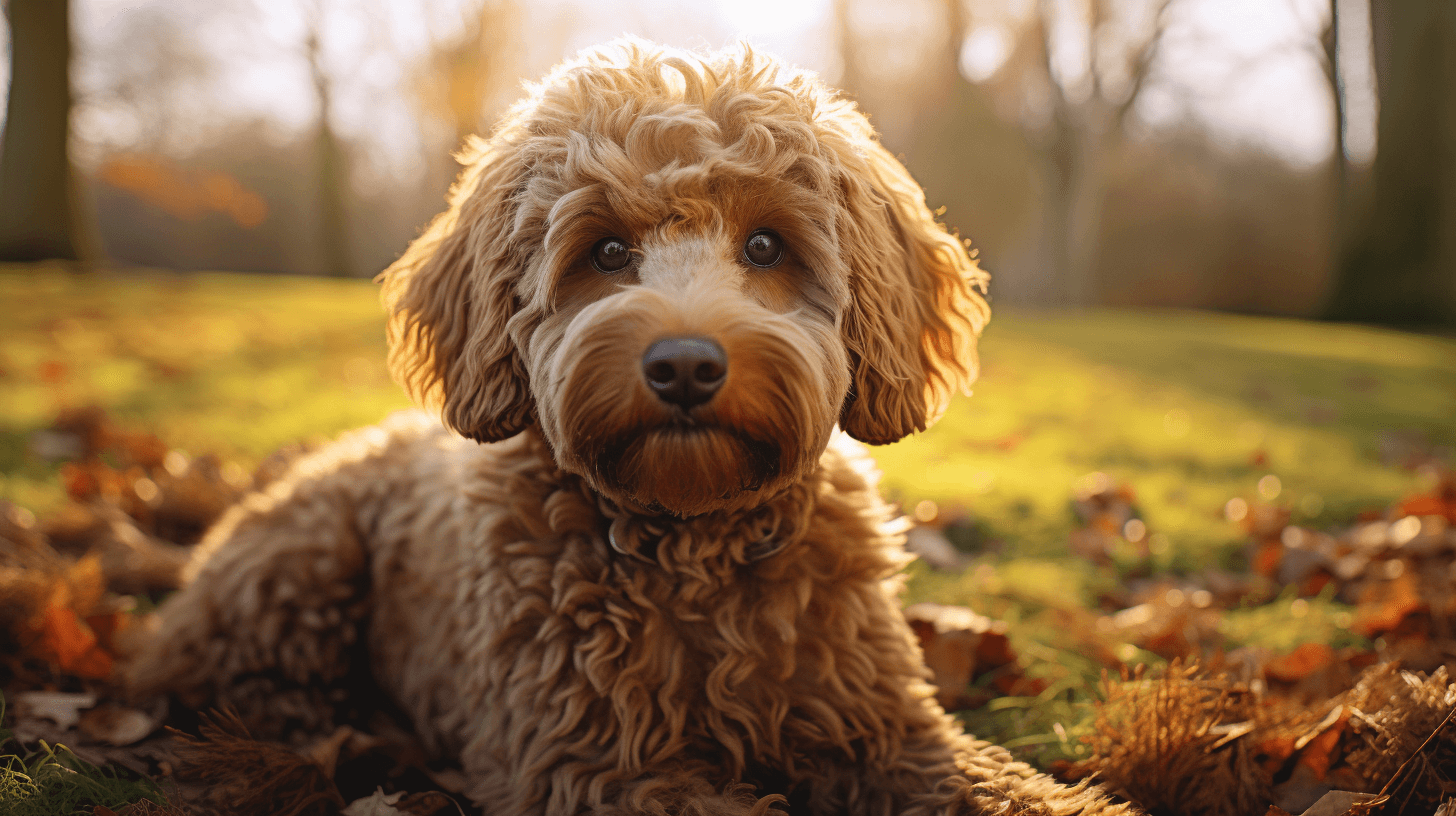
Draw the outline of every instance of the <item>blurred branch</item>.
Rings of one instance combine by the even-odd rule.
[[[1131,73],[1130,87],[1125,99],[1116,107],[1115,122],[1120,129],[1125,125],[1127,116],[1138,99],[1160,54],[1168,21],[1168,10],[1171,5],[1170,0],[1159,0],[1154,16],[1153,33],[1137,50],[1133,61],[1134,69]]]

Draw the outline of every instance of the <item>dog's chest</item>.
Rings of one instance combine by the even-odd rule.
[[[884,576],[894,568],[889,544],[864,506],[828,508],[805,540],[766,563],[673,573],[614,553],[604,538],[606,523],[589,499],[554,482],[544,467],[508,483],[463,489],[421,522],[434,522],[397,545],[394,559],[416,589],[408,615],[427,624],[379,669],[424,732],[443,750],[461,753],[468,763],[507,767],[580,761],[627,769],[686,761],[702,762],[728,778],[744,779],[757,767],[779,773],[814,754],[859,752],[850,745],[863,734],[884,730],[884,712],[894,708],[884,694],[917,674]]]

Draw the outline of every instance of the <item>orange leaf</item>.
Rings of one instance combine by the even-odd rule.
[[[1333,648],[1321,643],[1307,643],[1297,648],[1288,654],[1270,660],[1264,667],[1265,676],[1284,682],[1296,682],[1332,664],[1336,657]]]
[[[1336,758],[1334,753],[1350,715],[1348,708],[1341,707],[1330,725],[1316,735],[1306,741],[1297,764],[1306,768],[1313,773],[1317,780],[1324,780]]]
[[[71,608],[52,606],[45,609],[43,624],[44,642],[54,657],[63,665],[70,663],[78,659],[96,645],[95,634],[83,623]]]
[[[95,633],[68,607],[50,606],[44,611],[42,628],[43,638],[41,645],[63,671],[81,677],[100,679],[108,677],[112,669],[112,658],[100,648]]]
[[[1299,584],[1299,593],[1303,596],[1317,596],[1334,580],[1333,576],[1327,571],[1323,569],[1315,569]]]
[[[119,632],[130,624],[131,618],[127,612],[118,611],[109,613],[87,616],[84,620],[85,624],[93,631],[100,647],[108,651],[114,651],[113,647],[114,639]]]
[[[1352,628],[1359,633],[1370,637],[1395,629],[1410,614],[1423,608],[1425,604],[1420,594],[1415,572],[1407,570],[1394,580],[1372,585],[1363,593]]]
[[[68,368],[65,363],[57,360],[48,360],[39,364],[37,372],[38,378],[43,382],[49,384],[57,384],[67,378]]]
[[[1444,515],[1449,511],[1446,505],[1438,496],[1423,494],[1419,494],[1405,498],[1398,506],[1400,516],[1421,516]]]
[[[1283,554],[1283,546],[1276,541],[1266,541],[1260,545],[1253,559],[1253,569],[1257,574],[1271,578],[1276,576]]]
[[[1291,736],[1271,736],[1256,744],[1255,755],[1261,757],[1260,763],[1271,778],[1284,763],[1295,751],[1296,738]]]
[[[98,483],[91,469],[83,465],[68,463],[62,466],[60,473],[61,479],[67,493],[72,499],[79,502],[84,501],[98,492]]]

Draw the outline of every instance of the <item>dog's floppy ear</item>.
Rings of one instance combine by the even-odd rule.
[[[842,335],[851,358],[851,390],[841,412],[840,426],[853,437],[870,444],[890,443],[930,426],[940,417],[954,393],[965,391],[977,374],[976,340],[990,313],[982,294],[987,279],[960,240],[938,225],[925,203],[923,191],[895,158],[875,141],[861,142],[848,172],[841,179],[842,204],[849,217],[840,219],[839,235],[850,277],[851,303],[842,323]]]
[[[506,325],[517,309],[516,287],[523,264],[514,236],[516,199],[526,172],[514,151],[499,136],[491,142],[473,139],[459,159],[466,166],[450,192],[448,209],[438,216],[395,262],[378,277],[388,313],[389,365],[392,375],[417,403],[440,412],[444,424],[462,435],[482,442],[507,439],[535,421],[527,376]]]

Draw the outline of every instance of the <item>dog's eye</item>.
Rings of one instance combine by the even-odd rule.
[[[613,274],[622,270],[627,267],[631,260],[631,250],[627,243],[616,237],[609,237],[601,240],[595,244],[591,252],[591,262],[598,271],[605,274]]]
[[[757,231],[750,235],[744,245],[743,252],[744,258],[750,263],[757,267],[768,268],[775,266],[782,261],[784,253],[783,239],[775,232],[766,229]]]

